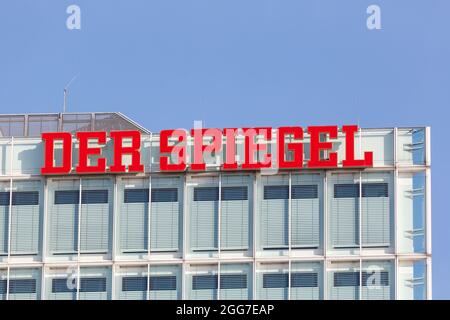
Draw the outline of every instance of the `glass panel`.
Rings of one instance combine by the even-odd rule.
[[[252,201],[248,199],[253,195],[252,189],[252,181],[249,176],[222,176],[221,215],[221,250],[247,250],[250,246],[250,225],[251,209]]]
[[[53,300],[76,300],[76,288],[77,282],[76,273],[77,269],[75,265],[74,267],[60,268],[50,268],[46,273],[46,299]]]
[[[189,182],[188,189],[189,208],[190,212],[189,235],[190,250],[193,252],[211,254],[212,251],[216,251],[218,247],[218,177],[213,177],[209,178],[194,178]]]
[[[427,274],[426,270],[427,268],[425,260],[420,260],[416,261],[400,261],[399,263],[398,278],[399,276],[398,287],[398,298],[405,300],[423,300],[427,299]]]
[[[19,137],[23,137],[25,134],[25,116],[23,115],[14,116],[14,115],[4,115],[0,116],[0,137],[12,137],[10,136]]]
[[[257,270],[256,280],[257,284],[257,298],[264,300],[284,300],[288,299],[288,263],[282,263],[280,264],[260,264]]]
[[[360,290],[360,285],[359,262],[330,262],[328,268],[328,298],[331,300],[359,300]]]
[[[48,237],[48,251],[51,255],[74,254],[78,251],[78,231],[79,209],[79,180],[48,180]]]
[[[42,185],[40,181],[13,181],[11,221],[11,255],[23,255],[25,254],[32,255],[38,254],[40,245],[40,230],[42,222]]]
[[[321,233],[323,202],[323,177],[319,174],[306,174],[302,175],[292,175],[291,180],[291,246],[296,249],[307,248],[318,248],[321,243]]]
[[[80,249],[82,253],[105,253],[109,252],[110,248],[112,224],[113,194],[113,184],[111,179],[84,179],[82,182],[82,194],[80,236]]]
[[[13,158],[13,173],[18,175],[21,174],[33,174],[40,175],[40,170],[43,166],[44,157],[43,156],[44,152],[42,140],[38,139],[34,139],[29,138],[25,139],[14,139]]]
[[[41,270],[36,268],[29,268],[27,269],[10,269],[9,290],[9,300],[36,300],[40,299],[40,288]]]
[[[290,300],[314,300],[323,299],[322,269],[322,266],[320,262],[292,262],[291,265],[291,277]]]
[[[398,250],[402,253],[423,253],[426,249],[426,219],[426,204],[425,200],[426,192],[426,177],[425,172],[408,173],[400,172],[398,178],[398,232],[399,238]]]
[[[425,142],[425,128],[413,128],[409,129],[398,129],[397,154],[397,160],[400,165],[425,165]]]
[[[220,287],[220,300],[248,300],[251,296],[251,277],[252,279],[250,264],[221,264]]]
[[[362,129],[362,135],[361,139],[358,132],[355,136],[355,151],[354,149],[356,159],[364,159],[364,152],[373,152],[373,164],[375,167],[386,166],[393,166],[394,162],[394,137],[393,130],[389,129]],[[362,144],[362,147],[359,145]]]
[[[283,250],[288,248],[289,241],[288,238],[289,193],[289,177],[285,175],[283,176],[261,177],[259,188],[259,248],[263,250]]]
[[[119,236],[120,237],[119,244],[120,251],[123,253],[138,253],[147,252],[148,246],[148,206],[149,196],[148,191],[149,183],[149,179],[128,179],[120,181],[118,191],[120,213]]]
[[[111,269],[108,267],[84,267],[80,269],[80,277],[79,300],[106,300],[111,299]]]
[[[147,300],[147,277],[148,273],[147,266],[143,266],[129,267],[119,267],[117,272],[115,281],[116,281],[117,298],[121,300]]]
[[[393,182],[392,184],[393,177],[392,173],[364,173],[362,176],[362,191],[361,204],[362,244],[364,248],[381,248],[390,247],[394,236],[393,221]]]
[[[59,115],[28,115],[28,137],[37,137],[41,135],[41,133],[48,132],[57,132],[59,124]]]
[[[359,174],[334,174],[330,176],[328,187],[329,209],[329,225],[328,229],[329,235],[328,239],[330,248],[337,253],[343,253],[355,254],[359,252]]]
[[[187,271],[186,278],[187,276],[187,298],[194,300],[213,300],[217,299],[218,278],[217,277],[217,265],[191,265]]]
[[[172,300],[181,299],[181,270],[180,266],[174,265],[150,265],[150,300]]]
[[[151,242],[150,244],[152,252],[161,252],[178,251],[180,247],[180,238],[182,225],[181,221],[182,213],[182,202],[183,204],[181,182],[178,176],[173,178],[152,178],[151,207],[151,219],[150,223],[151,229]]]
[[[7,258],[8,250],[8,242],[9,218],[9,214],[10,192],[9,194],[10,186],[10,181],[1,181],[0,184],[0,261]]]
[[[63,114],[62,127],[62,131],[67,132],[89,131],[93,131],[91,125],[91,114]]]
[[[394,288],[395,282],[394,278],[393,263],[392,261],[364,261],[362,265],[363,269],[362,279],[363,283],[361,294],[361,300],[389,300],[394,298]]]

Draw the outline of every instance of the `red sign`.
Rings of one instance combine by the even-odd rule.
[[[224,153],[224,160],[220,165],[223,170],[258,170],[266,168],[272,168],[276,161],[277,169],[326,168],[338,168],[338,156],[336,152],[332,152],[333,142],[338,136],[338,126],[310,126],[306,130],[310,137],[310,158],[304,166],[304,149],[303,142],[304,130],[300,127],[281,127],[277,129],[276,153],[269,153],[268,146],[272,139],[272,128],[268,127],[251,128],[199,129],[192,129],[189,137],[187,132],[181,129],[173,130],[163,130],[160,134],[160,171],[183,171],[188,168],[193,171],[202,171],[206,170],[205,156],[216,156]],[[144,167],[141,163],[141,135],[139,131],[110,131],[110,137],[113,141],[113,162],[109,168],[109,172],[115,173],[136,172],[144,172]],[[42,138],[45,144],[45,155],[44,166],[41,170],[41,174],[69,174],[72,169],[72,134],[65,132],[42,133]],[[100,145],[106,145],[107,132],[77,132],[76,137],[79,143],[79,161],[75,168],[75,173],[106,173],[106,159],[101,157],[101,147],[89,147],[88,142],[93,141]],[[364,159],[355,159],[354,148],[355,133],[359,128],[355,125],[345,125],[340,129],[345,135],[345,159],[342,159],[342,166],[346,168],[361,168],[373,166],[373,152],[364,152]],[[54,148],[56,140],[62,142],[62,163],[57,167],[54,163]],[[241,164],[236,160],[237,149],[237,138],[239,134],[244,140],[244,158]],[[193,150],[192,161],[188,164],[187,157],[187,145],[188,137],[193,141]],[[130,155],[132,160],[127,169],[122,162],[122,155]],[[89,156],[98,156],[97,162],[94,166],[88,164]],[[131,146],[123,146],[123,139],[131,139]],[[328,155],[326,159],[320,157],[323,151],[327,151]],[[291,159],[285,158],[288,150],[292,155]],[[291,137],[292,142],[286,142],[287,137]],[[205,144],[205,139],[209,139],[209,143]]]

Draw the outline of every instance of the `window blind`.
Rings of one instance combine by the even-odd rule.
[[[249,211],[248,190],[248,186],[226,186],[221,189],[221,236],[221,249],[226,250],[246,250],[249,246]]]
[[[151,251],[178,251],[180,239],[179,240],[180,217],[180,205],[178,199],[178,188],[152,188],[151,201],[151,219],[150,223],[151,227]]]
[[[271,249],[286,248],[288,245],[288,215],[289,205],[288,201],[289,195],[289,186],[285,185],[265,185],[263,191],[263,200],[261,204],[261,222],[262,226],[261,235],[261,241],[263,249]]]
[[[193,190],[193,197],[190,206],[190,242],[191,250],[198,251],[217,250],[217,241],[218,202],[219,191],[218,187],[195,187]]]
[[[291,185],[291,237],[291,243],[292,247],[309,248],[317,248],[320,243],[320,202],[318,194],[318,185]]]

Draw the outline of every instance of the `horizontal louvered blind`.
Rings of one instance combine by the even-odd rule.
[[[21,192],[13,192],[12,195],[11,230],[11,254],[37,254],[39,247],[40,210],[39,203],[39,191],[23,191]]]
[[[76,293],[76,288],[72,288],[71,286],[68,286],[68,279],[66,278],[60,278],[56,279],[52,279],[52,287],[51,292],[54,293]]]
[[[177,289],[177,285],[176,276],[151,276],[150,279],[150,290],[153,291],[158,291],[175,290]]]
[[[359,298],[360,287],[359,286],[359,272],[347,271],[340,271],[338,272],[333,272],[332,277],[332,286],[330,289],[330,298],[334,300],[358,300]]]
[[[151,251],[178,251],[180,239],[179,240],[180,217],[180,205],[178,201],[178,188],[152,188],[151,199],[151,219],[150,223],[151,227]]]
[[[258,291],[259,299],[278,300],[284,300],[288,298],[288,294],[289,288],[288,289],[289,279],[287,271],[282,273],[278,272],[277,273],[271,272],[267,272],[259,275],[258,278]]]
[[[261,235],[261,241],[263,248],[268,249],[284,248],[288,246],[288,230],[289,190],[289,186],[285,185],[269,185],[264,186],[263,195],[263,200],[261,204],[261,222],[262,226]]]
[[[200,299],[209,300],[216,299],[217,297],[218,279],[217,275],[192,275],[192,285],[191,299]]]
[[[109,190],[102,189],[102,190],[82,190],[81,208],[81,212],[80,248],[81,252],[90,253],[103,253],[107,252],[109,248],[110,228],[110,218],[111,210],[109,202]]]
[[[7,254],[8,250],[8,237],[9,215],[9,206],[7,205],[0,205],[0,255],[2,255]]]
[[[388,183],[362,183],[362,197],[361,201],[362,215],[362,242],[363,246],[378,247],[382,247],[389,246],[391,241],[390,223],[391,219],[390,203],[388,191]]]
[[[331,233],[332,246],[335,248],[350,248],[359,246],[359,184],[334,184],[334,194],[331,203],[330,213],[331,217],[331,227],[332,235]]]
[[[243,250],[249,248],[249,211],[248,190],[248,186],[229,186],[225,187],[222,187],[221,204],[221,248],[224,250]]]
[[[300,273],[291,273],[291,287],[294,288],[303,288],[318,287],[318,274],[314,272],[304,272]]]
[[[263,288],[287,288],[288,286],[289,281],[288,274],[286,273],[268,273],[263,275]]]
[[[134,252],[146,252],[148,245],[148,204],[149,198],[148,189],[125,189],[124,192],[123,202],[120,206],[120,245],[121,251],[125,253]]]
[[[59,254],[76,253],[78,246],[78,236],[79,190],[54,190],[54,202],[50,204],[49,213],[50,227],[49,234],[50,238],[49,245],[49,251],[53,254]]]
[[[320,240],[320,202],[318,194],[318,185],[292,185],[291,188],[291,235],[292,239],[290,244],[294,247],[309,248],[315,248],[319,246]]]
[[[126,292],[131,291],[138,291],[142,292],[143,291],[147,291],[147,277],[123,277],[122,280],[122,291]]]
[[[36,300],[40,298],[40,277],[41,277],[39,269],[10,269],[9,290],[9,300]]]
[[[150,266],[150,300],[172,300],[181,298],[181,288],[179,276],[180,272],[179,266]]]
[[[191,248],[193,251],[208,250],[217,250],[217,241],[218,201],[219,191],[218,187],[195,187],[193,190],[193,197],[190,206],[190,226]]]

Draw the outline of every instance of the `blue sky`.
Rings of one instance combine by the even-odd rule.
[[[450,100],[450,1],[446,0],[370,0],[308,0],[161,0],[97,1],[11,0],[0,3],[0,113],[62,112],[62,89],[74,75],[79,75],[71,86],[68,102],[68,111],[120,111],[155,132],[164,128],[193,127],[193,120],[204,120],[206,126],[212,127],[272,125],[346,124],[359,122],[362,127],[376,127],[428,125],[432,127],[433,257],[434,298],[450,298],[450,238],[449,234],[450,216],[445,205],[447,182],[450,178],[444,162],[450,157],[447,128]],[[366,9],[371,3],[381,6],[382,30],[369,31],[366,27]],[[66,25],[66,7],[75,3],[81,7],[81,30],[67,30]]]

